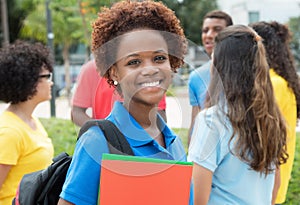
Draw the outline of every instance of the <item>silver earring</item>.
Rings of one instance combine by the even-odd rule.
[[[114,81],[113,83],[116,87],[118,85],[118,81]]]

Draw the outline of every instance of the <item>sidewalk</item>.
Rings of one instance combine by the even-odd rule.
[[[66,99],[62,99],[58,98],[60,99],[56,99],[56,117],[59,118],[66,119],[70,119],[70,111],[71,109]],[[36,108],[33,113],[33,115],[38,117],[45,118],[50,118],[51,114],[50,113],[50,101],[46,101],[41,103],[36,107]],[[0,103],[0,112],[2,112],[8,105],[3,103]]]
[[[56,117],[59,118],[66,119],[70,119],[70,111],[71,109],[66,99],[56,99]],[[46,101],[44,102],[39,104],[36,108],[33,113],[33,115],[38,117],[41,118],[49,118],[51,117],[50,110],[50,101]],[[7,104],[1,103],[0,104],[0,112],[2,112],[7,106]]]
[[[191,112],[191,108],[189,105],[188,98],[186,97],[167,97],[166,100],[167,108],[166,112],[167,116],[168,124],[171,128],[188,128],[190,124],[191,118],[190,116]],[[71,108],[67,100],[62,98],[57,98],[55,103],[56,107],[56,116],[57,118],[66,119],[70,120],[70,112]],[[42,118],[49,118],[51,117],[50,110],[50,101],[45,101],[47,102],[40,103],[36,108],[33,114],[35,116]],[[3,112],[7,106],[7,104],[1,103],[0,104],[0,112]]]

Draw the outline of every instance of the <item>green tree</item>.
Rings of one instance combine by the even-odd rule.
[[[203,18],[206,13],[210,11],[218,8],[216,0],[180,0],[182,1],[176,0],[165,0],[161,1],[163,2],[170,8],[175,11],[175,13],[180,20],[185,32],[187,38],[194,43],[198,44],[198,45],[202,44],[201,39],[201,31]]]
[[[10,42],[14,42],[15,40],[19,38],[19,32],[22,26],[22,23],[25,18],[30,11],[30,10],[34,9],[34,5],[35,0],[6,0],[7,6],[8,23],[9,31],[9,36]],[[1,41],[2,43],[2,38]]]
[[[69,57],[70,55],[69,51],[71,46],[78,43],[84,39],[84,34],[82,31],[82,23],[79,16],[79,9],[76,0],[70,0],[66,1],[62,0],[52,0],[50,6],[52,13],[52,21],[54,37],[54,43],[56,47],[61,45],[62,49],[62,55],[64,66],[65,72],[65,78],[67,95],[70,96],[71,83],[70,74],[70,61]],[[21,37],[28,38],[40,41],[45,42],[47,41],[46,18],[46,14],[45,5],[44,1],[38,1],[34,10],[25,18],[21,32]]]
[[[97,18],[97,14],[102,6],[109,6],[115,2],[117,2],[117,0],[103,0],[99,1],[95,0],[77,0],[77,3],[82,24],[82,29],[76,32],[83,32],[83,34],[84,38],[81,38],[81,42],[85,44],[87,48],[86,57],[87,60],[88,58],[90,53],[91,41],[91,37],[92,27],[91,25],[93,21]]]
[[[91,24],[96,18],[101,6],[108,6],[118,0],[105,0],[101,1],[95,0],[51,0],[50,6],[52,13],[52,21],[54,37],[55,50],[60,47],[62,51],[62,58],[64,63],[66,88],[67,94],[70,94],[71,82],[69,72],[70,63],[69,56],[70,47],[79,43],[84,43],[87,48],[87,57],[90,51],[91,35]],[[194,43],[201,44],[201,31],[203,16],[209,11],[217,8],[216,0],[184,0],[180,1],[176,0],[164,0],[163,2],[172,9],[181,21],[183,28],[188,39]],[[23,26],[21,30],[20,38],[27,38],[44,42],[47,40],[46,29],[46,21],[45,0],[12,0],[18,2],[19,7],[25,10],[27,15],[24,21],[21,21]],[[32,10],[28,13],[29,8]]]

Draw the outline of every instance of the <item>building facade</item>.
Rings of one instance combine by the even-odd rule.
[[[281,23],[287,23],[291,17],[296,17],[300,16],[300,0],[218,0],[218,5],[220,9],[226,12],[231,15],[235,24],[242,24],[247,25],[254,22],[261,21],[273,21],[271,20],[277,21]]]

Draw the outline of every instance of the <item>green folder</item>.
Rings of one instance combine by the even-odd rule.
[[[155,158],[151,158],[136,156],[123,155],[113,154],[104,153],[102,156],[102,160],[118,160],[127,161],[144,162],[162,163],[169,164],[175,164],[188,165],[192,165],[192,162],[187,162],[172,160],[159,159]]]

